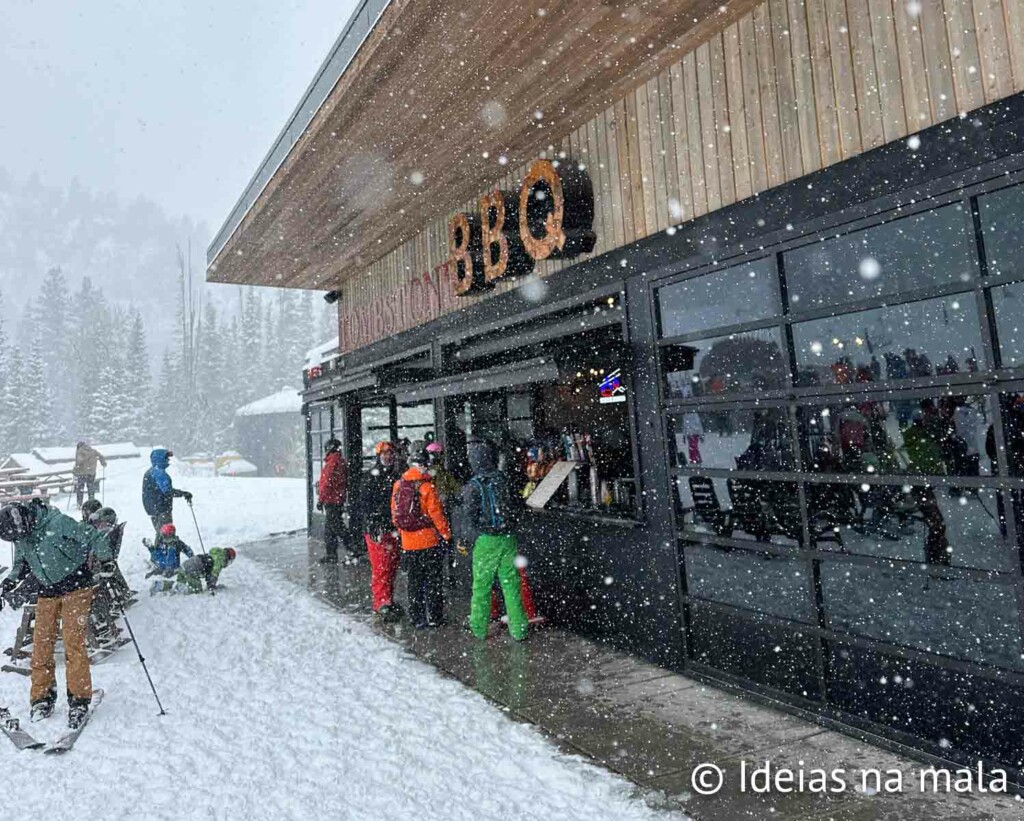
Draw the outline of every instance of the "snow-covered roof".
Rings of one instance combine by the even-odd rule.
[[[54,463],[45,462],[33,453],[13,453],[3,462],[3,466],[8,467],[18,466],[27,470],[28,475],[35,475],[70,472],[73,468],[74,460]]]
[[[339,337],[337,336],[306,352],[306,362],[305,367],[308,368],[321,364],[339,354]]]
[[[217,475],[222,476],[233,476],[254,474],[258,472],[258,468],[252,463],[244,459],[233,459],[217,469]]]
[[[301,413],[302,401],[298,391],[293,388],[284,388],[275,394],[259,399],[236,410],[235,416],[254,416],[259,415]]]
[[[75,459],[76,446],[68,447],[45,447],[35,448],[31,451],[37,458],[49,465],[57,463],[69,461],[73,463]],[[136,458],[140,455],[138,447],[133,443],[127,442],[108,444],[90,444],[107,459]]]

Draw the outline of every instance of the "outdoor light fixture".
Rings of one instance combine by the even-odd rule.
[[[341,297],[341,290],[331,290],[324,295],[324,301],[328,304],[333,304],[337,302]]]

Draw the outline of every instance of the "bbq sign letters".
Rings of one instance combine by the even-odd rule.
[[[462,296],[486,290],[503,278],[517,276],[531,272],[537,260],[570,258],[593,250],[596,240],[593,230],[594,204],[592,183],[584,168],[569,160],[537,160],[531,166],[518,192],[495,190],[480,197],[479,214],[457,213],[448,221],[449,265],[456,294]]]

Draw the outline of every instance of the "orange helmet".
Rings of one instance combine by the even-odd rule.
[[[394,450],[394,444],[387,440],[382,440],[376,444],[375,449],[375,455],[380,456],[385,450]]]

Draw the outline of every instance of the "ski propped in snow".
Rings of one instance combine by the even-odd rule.
[[[28,749],[37,749],[46,745],[42,742],[38,741],[28,733],[21,729],[17,718],[13,717],[7,707],[0,707],[0,730],[10,739],[17,749],[21,750]]]
[[[103,699],[104,693],[103,689],[95,689],[93,695],[89,708],[81,724],[76,729],[72,730],[45,748],[43,752],[47,754],[61,754],[70,751],[89,722],[93,714]]]

